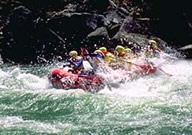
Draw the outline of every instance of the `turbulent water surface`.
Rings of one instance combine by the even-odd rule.
[[[109,90],[107,87],[98,93],[89,93],[82,90],[70,90],[66,91],[61,89],[55,89],[50,86],[47,79],[47,72],[54,66],[34,65],[1,65],[0,72],[0,134],[20,135],[21,134],[25,135],[48,134],[53,135],[60,134],[64,134],[68,135],[73,134],[93,134],[97,135],[104,134],[117,135],[134,134],[159,134],[163,135],[170,134],[184,134],[182,135],[192,134],[192,69],[191,71],[192,62],[184,60],[179,60],[177,59],[164,64],[163,68],[161,69],[173,75],[171,76],[162,73],[141,77],[127,82]]]

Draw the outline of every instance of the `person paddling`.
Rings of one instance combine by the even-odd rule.
[[[69,54],[70,58],[68,59],[68,63],[69,61],[71,68],[72,66],[72,73],[78,74],[80,75],[84,74],[85,75],[89,75],[94,74],[93,68],[88,61],[82,59],[84,58],[82,56],[78,56],[78,52],[74,50],[72,51],[70,51]]]
[[[126,47],[126,48],[120,45],[117,45],[115,49],[115,56],[123,59],[131,59],[131,58],[133,54],[133,52],[130,48]]]
[[[131,70],[131,66],[132,62],[130,53],[133,51],[129,48],[124,48],[123,46],[119,45],[117,45],[115,49],[115,53],[114,51],[116,57],[117,63],[118,63],[120,67],[124,68],[125,68],[123,64],[123,67],[122,66],[122,62],[126,62],[128,65],[128,70]]]
[[[105,63],[109,64],[115,62],[115,57],[112,53],[108,51],[106,47],[101,47],[97,50],[100,50],[102,53],[103,54]]]
[[[80,56],[78,56],[78,52],[74,50],[73,50],[71,51],[70,51],[68,55],[69,55],[70,59],[69,57],[68,61],[70,64],[70,65],[72,68],[73,69],[72,72],[78,74],[76,73],[80,73],[83,69],[83,58]]]
[[[158,46],[156,41],[154,40],[149,40],[148,43],[147,50],[146,48],[145,55],[146,57],[151,58],[155,57],[160,58],[160,54],[161,50]]]
[[[86,50],[87,53],[84,53],[82,54],[85,60],[88,61],[93,68],[94,71],[96,71],[99,65],[104,62],[104,56],[101,50],[96,50],[92,53],[88,53],[88,50],[87,52]],[[86,49],[81,49],[84,50],[85,50]],[[82,51],[84,52],[86,52],[84,51]]]

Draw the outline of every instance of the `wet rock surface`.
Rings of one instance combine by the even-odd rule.
[[[1,56],[4,62],[29,63],[37,63],[39,58],[47,60],[53,59],[55,56],[67,57],[67,52],[73,49],[79,50],[82,47],[92,51],[96,48],[104,45],[108,47],[114,47],[119,44],[136,48],[141,48],[147,44],[147,40],[153,38],[157,39],[160,47],[168,45],[184,52],[187,58],[191,58],[191,49],[182,49],[181,47],[192,42],[192,30],[191,23],[192,17],[191,10],[187,3],[188,2],[174,2],[175,5],[170,6],[172,3],[159,0],[155,2],[149,1],[126,3],[115,3],[109,0],[86,0],[72,1],[74,0],[64,1],[58,0],[53,3],[51,0],[45,2],[39,1],[27,1],[21,0],[17,1],[7,0],[1,0],[2,9],[1,7],[2,14],[0,17],[1,28],[0,26],[0,43],[1,41],[0,52]]]

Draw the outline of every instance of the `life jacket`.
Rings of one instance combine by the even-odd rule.
[[[127,53],[125,52],[121,52],[123,53],[118,53],[118,55],[116,56],[121,57],[125,57]]]
[[[102,51],[103,55],[106,56],[108,52],[109,51]]]
[[[153,58],[154,56],[153,51],[154,53],[154,48],[151,46],[147,46],[147,48],[145,52],[145,56],[149,58]]]
[[[160,55],[161,54],[159,54],[161,50],[157,47],[155,47],[149,46],[147,50],[146,51],[145,55],[150,58],[154,57],[158,57],[159,59]]]
[[[83,64],[83,58],[80,56],[76,56],[78,57],[68,59],[72,62],[72,63],[74,67],[73,66],[73,70],[74,68],[73,73],[77,73],[84,69]]]
[[[154,52],[155,51],[160,51],[158,52],[162,51],[156,46],[154,47],[150,46],[149,49],[150,49]]]
[[[104,61],[108,63],[115,62],[115,57],[112,53],[108,52],[107,53],[104,58]]]

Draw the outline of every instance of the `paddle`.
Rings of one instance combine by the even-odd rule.
[[[151,67],[156,68],[150,65],[142,65],[134,63],[130,61],[122,60],[122,61],[136,66],[146,71],[147,70]]]
[[[160,68],[157,69],[160,71],[164,74],[168,76],[173,76],[173,75],[166,72]]]
[[[146,71],[150,69],[154,70],[154,71],[157,70],[162,71],[160,72],[168,76],[173,76],[173,75],[164,71],[163,69],[155,67],[151,65],[141,65],[128,61],[123,61],[129,63],[141,68],[142,70]],[[149,68],[149,66],[150,66],[150,67]],[[153,69],[153,68],[154,68],[155,69]]]
[[[162,55],[171,59],[178,60],[178,58],[170,55],[164,52],[161,52]]]

